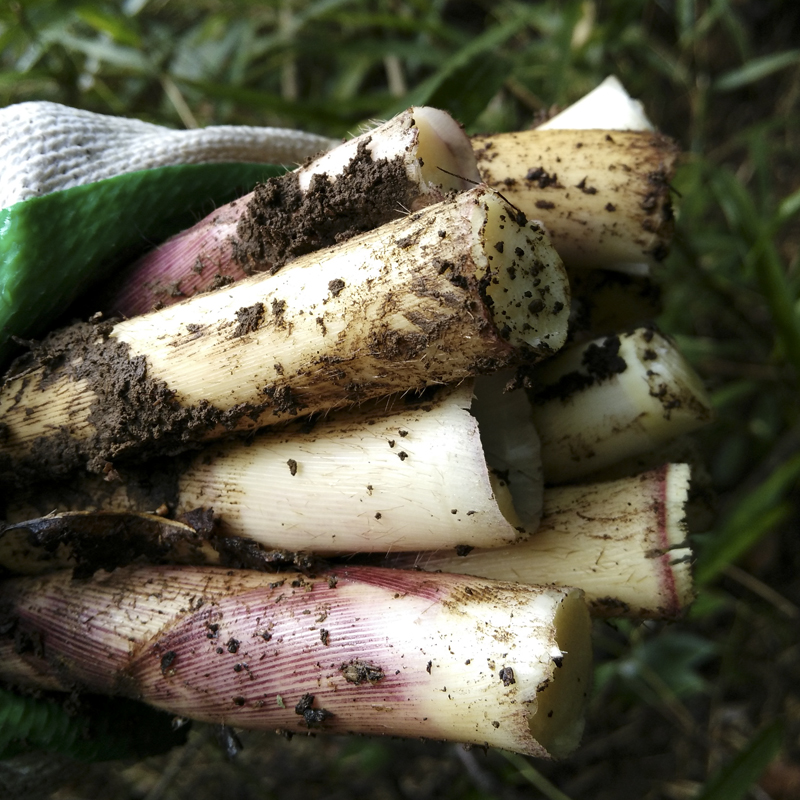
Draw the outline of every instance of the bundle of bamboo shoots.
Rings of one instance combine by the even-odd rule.
[[[476,139],[477,165],[459,126],[433,109],[413,109],[219,211],[139,261],[110,304],[131,319],[95,319],[52,334],[11,368],[0,390],[0,479],[9,489],[0,541],[0,568],[20,576],[0,584],[4,631],[0,677],[15,684],[123,694],[187,717],[248,727],[432,736],[557,758],[577,746],[590,679],[589,607],[593,614],[670,618],[682,613],[692,594],[684,514],[690,479],[687,465],[670,464],[632,478],[562,487],[706,423],[711,409],[700,382],[667,338],[650,326],[624,333],[615,322],[642,323],[643,310],[587,314],[598,293],[586,289],[572,318],[570,282],[590,288],[600,280],[588,267],[641,273],[662,258],[672,229],[668,187],[675,146],[651,131],[544,131]],[[380,187],[380,202],[365,194],[366,186]],[[583,342],[556,354],[570,336]],[[479,174],[488,185],[465,189]]]

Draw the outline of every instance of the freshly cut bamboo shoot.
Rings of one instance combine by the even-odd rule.
[[[476,137],[472,140],[482,178],[490,186],[498,190],[529,217],[541,221],[568,269],[602,268],[642,274],[666,256],[673,231],[673,220],[669,185],[674,173],[678,152],[676,144],[666,137],[652,132],[593,130],[535,130]]]
[[[197,442],[400,391],[449,382],[555,352],[565,342],[570,292],[562,263],[537,224],[525,224],[500,196],[488,189],[477,188],[323,252],[298,259],[275,275],[255,275],[220,292],[199,296],[160,311],[115,324],[81,324],[54,334],[11,370],[0,392],[0,480],[34,480],[64,474],[83,465],[98,473],[109,470],[108,462],[125,455],[147,457],[183,450]]]
[[[578,587],[584,591],[592,615],[601,617],[676,618],[692,602],[691,551],[688,545],[685,515],[690,479],[689,467],[684,464],[670,464],[635,477],[594,484],[548,488],[544,495],[544,514],[537,534],[513,546],[488,550],[474,550],[461,556],[443,552],[390,555],[382,563],[388,566],[434,570],[523,583]]]
[[[360,563],[404,569],[427,569],[537,585],[574,586],[584,591],[593,616],[671,619],[681,615],[693,598],[690,549],[686,540],[693,497],[689,492],[689,467],[684,464],[668,464],[644,474],[596,484],[548,488],[545,494],[545,516],[537,533],[511,546],[486,549],[459,548],[455,554],[446,550],[365,555],[354,557]],[[79,577],[133,563],[210,565],[273,571],[293,565],[314,563],[313,556],[288,550],[271,550],[250,540],[221,535],[210,512],[195,512],[185,515],[199,527],[147,514],[118,512],[70,512],[25,519],[0,531],[0,567],[10,573],[36,575],[71,567]]]
[[[712,419],[713,410],[700,378],[683,358],[670,340],[653,329],[641,328],[632,333],[609,337],[566,349],[548,362],[533,370],[532,383],[533,420],[541,439],[542,462],[545,482],[552,484],[574,481],[614,463],[649,450],[702,426]]]
[[[187,231],[180,233],[141,258],[127,274],[108,307],[113,314],[129,317],[150,311],[158,305],[170,305],[189,295],[263,271],[273,272],[299,256],[328,247],[443,199],[449,192],[466,190],[480,180],[471,143],[461,127],[445,112],[430,107],[413,107],[386,123],[336,147],[292,173],[270,179],[252,193],[218,209]]]
[[[654,127],[646,115],[641,102],[632,99],[618,79],[613,75],[608,77],[593,90],[567,108],[537,127],[537,130],[590,129],[652,131]]]
[[[350,568],[312,579],[295,572],[281,576],[208,568],[152,567],[123,569],[73,581],[68,573],[9,580],[0,585],[5,635],[0,640],[0,679],[26,685],[127,695],[182,716],[246,728],[305,732],[356,733],[433,738],[489,745],[531,755],[559,757],[568,754],[578,743],[591,674],[590,623],[580,591],[520,586],[465,577],[373,568]]]
[[[687,529],[691,533],[701,533],[712,529],[718,516],[718,498],[713,479],[708,470],[708,466],[696,439],[691,433],[669,441],[656,448],[614,463],[592,475],[592,480],[607,481],[630,477],[656,468],[668,463],[687,463],[691,470],[691,482],[690,491],[685,511]]]
[[[108,482],[97,476],[30,492],[30,503],[8,507],[7,521],[20,522],[57,510],[151,511],[162,506],[179,518],[197,508],[213,509],[216,528],[223,536],[245,537],[269,548],[328,554],[357,552],[494,547],[512,543],[536,530],[541,515],[542,483],[538,438],[530,418],[530,405],[523,391],[504,395],[501,382],[486,377],[424,395],[419,401],[395,396],[331,414],[311,426],[302,420],[278,430],[265,429],[247,441],[238,440],[208,446],[190,461],[174,460],[156,476],[149,464],[137,472],[126,468],[122,481]],[[0,563],[10,567],[3,544],[0,540]]]

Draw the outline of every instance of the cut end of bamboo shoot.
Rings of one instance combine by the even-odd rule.
[[[513,375],[507,371],[489,376],[480,376],[475,380],[474,397],[470,412],[477,419],[484,454],[494,494],[505,518],[514,526],[520,526],[531,532],[537,528],[542,514],[542,494],[543,484],[539,436],[532,421],[531,404],[523,390],[506,391],[506,387]]]
[[[0,636],[0,678],[21,684],[129,695],[180,716],[251,729],[421,737],[492,746],[539,757],[564,757],[577,745],[591,678],[590,618],[579,590],[523,586],[459,576],[357,567],[313,578],[296,573],[273,575],[209,568],[143,567],[118,570],[75,582],[64,572],[36,579],[13,579],[0,584],[0,598],[7,618],[15,621],[14,634]],[[34,648],[22,652],[14,646],[14,635],[46,643],[46,658]]]
[[[567,273],[540,227],[521,218],[499,194],[481,186],[322,252],[300,258],[274,275],[255,275],[218,293],[195,296],[185,302],[116,324],[80,324],[53,334],[10,374],[0,391],[0,411],[6,424],[0,447],[0,478],[20,483],[65,474],[81,466],[100,473],[115,459],[174,454],[202,441],[399,392],[450,382],[551,356],[566,340],[570,298]]]
[[[537,127],[538,130],[587,129],[654,131],[654,127],[648,118],[641,102],[631,98],[618,78],[612,75],[608,77],[593,90],[556,115]]]
[[[475,275],[481,283],[493,321],[503,337],[515,347],[526,347],[543,359],[560,349],[566,340],[565,322],[568,318],[571,299],[568,280],[560,280],[563,267],[560,257],[550,242],[544,229],[537,223],[528,221],[499,194],[484,192],[473,216],[474,239],[473,258],[477,268]]]
[[[533,417],[541,438],[544,477],[546,482],[555,484],[573,481],[619,461],[650,450],[706,424],[714,416],[711,403],[699,377],[669,339],[651,328],[641,328],[632,333],[609,337],[569,348],[534,370]]]
[[[459,555],[443,551],[388,555],[381,563],[396,567],[435,570],[534,585],[576,586],[584,591],[592,616],[671,619],[681,616],[694,598],[686,515],[690,488],[690,470],[687,464],[666,464],[656,469],[627,478],[583,485],[552,487],[545,489],[543,518],[535,535],[508,547],[475,550]]]
[[[592,649],[586,647],[586,641],[591,639],[591,624],[581,592],[572,589],[561,603],[555,615],[556,642],[561,654],[552,661],[556,668],[549,682],[537,695],[535,713],[531,716],[529,725],[532,737],[554,758],[565,757],[575,750],[580,742],[584,726],[584,713],[592,683]]]
[[[442,199],[448,192],[468,190],[480,181],[473,150],[463,129],[447,112],[431,107],[420,106],[410,108],[372,131],[368,131],[321,156],[311,164],[298,170],[299,187],[307,192],[315,175],[326,175],[329,181],[336,181],[351,169],[360,147],[369,153],[373,163],[400,161],[405,167],[406,175],[411,185],[417,188],[418,197],[398,196],[396,208],[399,213],[405,204],[407,210],[414,211]]]
[[[415,107],[410,110],[413,114],[413,123],[418,132],[416,163],[414,170],[418,169],[422,185],[428,193],[443,193],[468,190],[481,181],[472,147],[461,126],[447,113],[431,107]],[[409,177],[414,178],[413,173]]]

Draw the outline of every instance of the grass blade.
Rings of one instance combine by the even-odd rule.
[[[499,50],[508,40],[528,24],[530,14],[519,13],[507,22],[489,29],[460,49],[432,76],[401,101],[401,105],[395,104],[384,112],[388,117],[411,105],[430,105],[448,110],[463,124],[471,123],[485,107],[500,87],[510,72],[510,66],[506,58],[500,55]]]
[[[781,226],[795,215],[800,213],[800,188],[788,195],[779,204],[775,221],[777,227]]]
[[[732,761],[713,776],[694,800],[738,800],[746,795],[778,752],[783,741],[783,723],[779,720],[774,722],[754,737],[751,741]]]
[[[791,504],[781,502],[782,498],[800,478],[800,455],[796,455],[776,469],[762,484],[742,499],[707,546],[702,550],[695,568],[695,579],[698,586],[706,584],[718,575],[726,566],[734,561],[783,520],[793,512]]]
[[[543,775],[524,757],[507,751],[499,751],[519,772],[523,777],[543,795],[550,800],[570,800],[570,798],[553,784]]]
[[[760,58],[753,59],[741,67],[730,71],[722,75],[714,84],[714,89],[721,92],[736,90],[759,80],[773,73],[790,66],[800,61],[800,49],[794,49],[768,55]]]

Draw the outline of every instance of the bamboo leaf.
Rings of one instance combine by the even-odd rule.
[[[717,91],[724,92],[738,89],[760,80],[776,72],[800,62],[800,49],[795,49],[769,55],[759,58],[753,59],[741,67],[730,71],[719,77],[712,87]]]
[[[774,722],[754,737],[751,741],[729,764],[714,775],[695,798],[695,800],[738,800],[745,797],[767,767],[777,754],[781,746],[784,734],[782,720]]]

